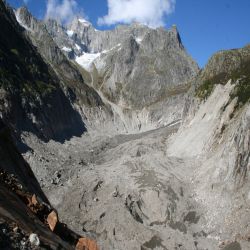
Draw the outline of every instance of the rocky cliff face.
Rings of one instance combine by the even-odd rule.
[[[133,28],[130,34],[121,42],[121,46],[109,53],[104,53],[96,63],[96,67],[99,73],[99,77],[103,78],[103,82],[100,82],[101,86],[101,90],[107,98],[113,102],[131,109],[141,109],[146,106],[149,106],[167,97],[177,96],[182,86],[185,94],[185,83],[196,74],[198,69],[196,65],[187,55],[179,39],[179,35],[175,27],[172,30],[166,31],[162,29],[152,30],[148,29],[146,34],[140,39],[132,35]],[[113,65],[111,62],[115,62]]]
[[[12,10],[8,10],[1,0],[0,5],[1,14],[0,15],[2,31],[0,35],[1,42],[0,47],[0,77],[1,105],[0,103],[1,116],[6,122],[12,125],[15,130],[19,131],[31,131],[46,140],[52,138],[62,140],[73,135],[80,135],[85,129],[80,116],[72,107],[69,100],[64,93],[60,85],[60,80],[50,65],[45,63],[40,55],[23,32],[23,31],[16,21]]]

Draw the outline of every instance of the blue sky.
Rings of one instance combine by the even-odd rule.
[[[147,9],[145,4],[140,8],[133,8],[136,4],[127,7],[122,5],[128,0],[109,0],[110,4],[108,9],[107,0],[48,0],[59,4],[63,1],[74,1],[74,12],[81,12],[99,29],[105,29],[112,28],[116,22],[130,22],[136,15],[137,20],[141,21],[154,25],[163,24],[167,29],[176,23],[184,45],[191,56],[198,62],[201,67],[205,65],[210,56],[217,51],[223,49],[239,48],[250,42],[250,0],[130,0],[130,2],[136,2],[139,4],[143,1],[147,1],[150,8]],[[46,12],[47,0],[26,0],[28,9],[39,19],[44,18]],[[25,4],[23,0],[6,0],[14,7],[19,7]],[[101,20],[102,26],[98,25],[98,18],[106,16],[109,12],[110,14]],[[154,3],[155,10],[149,3]],[[165,5],[172,2],[172,6]],[[117,6],[118,2],[121,2],[120,6]],[[160,15],[158,19],[153,17]],[[115,6],[111,6],[112,1]],[[161,12],[158,10],[164,10]]]

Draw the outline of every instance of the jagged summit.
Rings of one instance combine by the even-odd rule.
[[[172,45],[176,44],[183,48],[181,41],[179,33],[176,26],[173,26],[171,29],[167,30],[163,28],[152,29],[145,25],[135,22],[130,25],[119,25],[113,30],[100,31],[95,29],[91,23],[82,17],[76,16],[70,23],[65,26],[61,24],[57,21],[53,19],[49,19],[45,20],[45,24],[48,31],[57,44],[71,60],[74,57],[82,55],[84,53],[100,53],[104,51],[106,52],[126,40],[129,36],[133,36],[138,43],[140,44],[144,37],[155,32],[160,33],[166,36],[172,37]],[[24,23],[30,22],[29,19],[32,19],[30,14],[26,7],[21,7],[16,12],[17,19],[21,25],[27,28]],[[165,39],[162,36],[161,40]]]
[[[90,29],[94,29],[93,25],[88,21],[85,19],[81,17],[76,16],[72,21],[65,26],[65,27],[69,32],[73,32],[75,34],[83,34],[81,33],[86,32]]]
[[[108,30],[100,31],[94,28],[92,24],[88,21],[80,17],[76,16],[71,23],[67,24],[65,27],[55,21],[49,20],[45,21],[49,32],[53,34],[54,38],[58,40],[62,39],[63,34],[61,33],[61,29],[58,29],[58,27],[62,27],[64,31],[69,37],[70,39],[79,41],[83,44],[87,46],[87,52],[101,53],[104,50],[110,49],[114,47],[118,44],[125,40],[125,38],[131,35],[136,39],[140,41],[147,33],[151,33],[155,31],[164,33],[168,34],[169,33],[177,34],[176,35],[177,40],[181,46],[181,41],[179,33],[175,25],[168,30],[164,28],[151,29],[151,28],[145,25],[135,22],[129,25],[118,25],[112,30]],[[171,41],[174,43],[176,41]],[[54,25],[51,24],[54,22]]]
[[[87,20],[82,17],[76,16],[67,26],[68,28],[72,28],[77,25],[79,25],[83,28],[85,27],[89,27],[93,25]]]

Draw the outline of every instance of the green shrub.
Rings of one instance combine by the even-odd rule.
[[[233,99],[233,98],[238,97],[238,102],[237,100],[238,105],[240,104],[244,105],[246,103],[250,100],[250,78],[247,78],[239,80],[239,82],[236,86],[233,92],[230,97]]]
[[[19,53],[17,49],[11,49],[11,51],[10,49],[11,53],[16,54],[14,55],[19,56]]]
[[[39,94],[43,96],[50,94],[56,89],[55,86],[51,85],[52,84],[47,84],[44,82],[38,80],[34,82],[27,82],[23,84],[22,93],[25,96],[29,96],[34,97],[38,95]]]
[[[238,107],[240,103],[243,105],[250,100],[250,60],[247,60],[242,62],[241,67],[234,71],[226,73],[222,73],[215,76],[209,79],[204,81],[196,90],[196,96],[203,100],[208,98],[212,92],[215,85],[218,84],[226,84],[228,80],[232,79],[233,82],[239,81],[230,97],[232,99],[236,97],[238,97]]]
[[[203,82],[204,83],[200,85],[196,91],[196,96],[203,100],[207,99],[210,95],[212,92],[214,87],[214,83],[210,80],[207,80]]]
[[[55,90],[55,87],[52,85],[48,83],[48,84],[44,82],[40,81],[36,81],[35,84],[36,82],[36,89],[40,94],[44,95],[49,94],[54,90]]]

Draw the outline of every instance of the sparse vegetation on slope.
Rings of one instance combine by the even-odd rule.
[[[214,87],[214,83],[210,80],[207,80],[203,82],[203,84],[198,87],[196,91],[196,96],[203,100],[208,98],[212,92],[212,91]]]
[[[10,21],[7,14],[5,12],[5,7],[2,3],[0,6],[1,12],[0,19],[1,25],[0,42],[0,88],[4,88],[6,90],[14,92],[18,92],[22,95],[32,94],[31,96],[35,97],[37,95],[46,95],[51,93],[55,89],[55,79],[52,79],[50,70],[47,65],[43,63],[42,59],[30,44],[22,37],[21,33],[17,32],[18,26],[15,27],[13,22]]]
[[[220,52],[210,59],[208,64],[202,73],[201,78],[202,84],[197,87],[196,92],[196,96],[203,100],[208,98],[212,92],[216,84],[225,84],[231,79],[233,83],[237,83],[234,91],[231,95],[232,98],[238,97],[238,104],[244,104],[249,101],[250,97],[250,53],[249,46],[242,49],[227,51]]]
[[[243,64],[242,68],[235,72],[234,73],[232,76],[233,81],[238,80],[238,83],[236,87],[235,86],[235,90],[231,95],[232,98],[237,97],[238,97],[238,104],[243,104],[243,105],[249,101],[250,99],[250,60]]]

